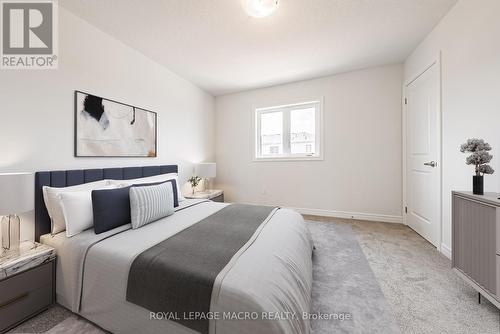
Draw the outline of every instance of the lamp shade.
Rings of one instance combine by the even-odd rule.
[[[0,174],[0,215],[5,215],[18,214],[30,211],[34,209],[34,173],[9,173],[7,174]]]
[[[200,163],[195,166],[195,175],[204,178],[212,178],[216,177],[216,163]]]

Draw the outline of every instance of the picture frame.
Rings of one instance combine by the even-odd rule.
[[[81,91],[75,89],[74,96],[74,134],[74,157],[131,157],[152,158],[157,157],[157,113],[146,109]]]

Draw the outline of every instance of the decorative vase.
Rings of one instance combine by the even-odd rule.
[[[480,176],[474,175],[473,178],[473,194],[478,195],[484,195],[484,176]]]

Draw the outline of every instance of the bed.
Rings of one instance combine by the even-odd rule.
[[[97,235],[90,229],[70,238],[64,233],[50,235],[50,221],[43,199],[41,188],[45,185],[63,187],[105,179],[131,179],[169,173],[177,173],[177,165],[160,166],[44,172],[35,173],[35,239],[55,248],[58,256],[57,263],[56,295],[58,303],[109,331],[116,333],[204,333],[174,318],[181,316],[186,320],[201,320],[207,323],[206,333],[216,334],[249,333],[291,333],[310,333],[308,315],[311,303],[312,273],[312,244],[310,236],[301,216],[292,210],[274,208],[252,236],[217,275],[211,294],[210,309],[207,314],[177,314],[171,310],[161,311],[148,309],[128,300],[127,288],[133,266],[144,253],[161,243],[172,239],[213,216],[234,207],[227,203],[220,203],[204,200],[183,200],[173,214],[134,231],[128,224]],[[203,245],[203,240],[198,240],[192,244]],[[161,283],[161,276],[156,280]]]

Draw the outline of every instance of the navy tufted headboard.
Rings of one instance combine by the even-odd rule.
[[[40,241],[40,236],[51,232],[51,222],[44,202],[42,190],[42,186],[61,187],[72,186],[95,181],[106,179],[122,180],[131,179],[169,173],[178,173],[178,165],[165,165],[161,166],[132,167],[118,168],[92,169],[75,170],[36,172],[35,175],[35,241]]]

